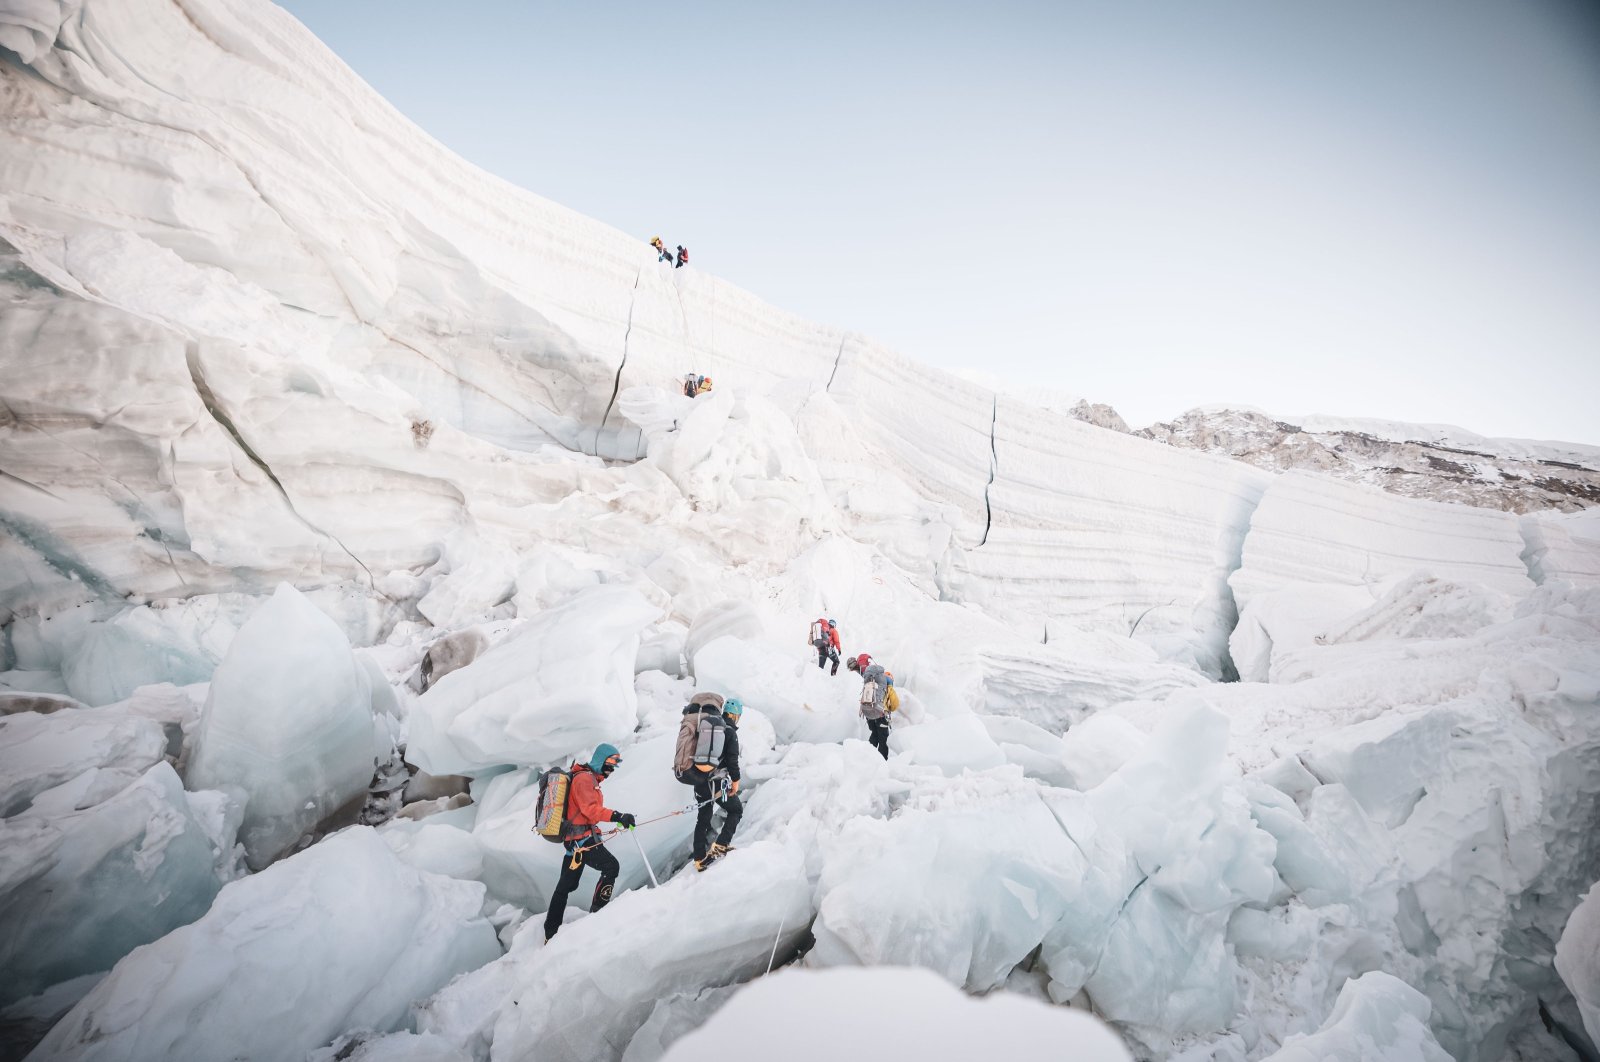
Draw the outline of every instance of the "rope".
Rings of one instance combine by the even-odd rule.
[[[643,826],[659,822],[678,816],[698,811],[701,807],[717,802],[728,794],[730,787],[726,777],[710,799],[691,804],[669,813],[649,819],[636,822],[633,827],[620,827],[603,833],[597,832],[594,836],[596,840],[571,849],[573,855],[604,845],[619,835]]]

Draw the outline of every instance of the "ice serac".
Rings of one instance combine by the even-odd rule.
[[[445,676],[417,701],[411,713],[407,759],[431,774],[464,773],[502,765],[547,764],[603,741],[616,741],[633,730],[637,720],[633,677],[641,630],[659,616],[659,610],[636,591],[622,587],[599,587],[574,595],[561,605],[544,611],[511,632],[468,667]]]
[[[500,954],[492,927],[479,916],[483,887],[413,870],[400,862],[370,829],[356,826],[261,872],[226,885],[204,917],[130,953],[59,1023],[29,1057],[38,1062],[61,1059],[138,1062],[185,1058],[248,1058],[270,1062],[299,1062],[346,1030],[393,1031],[405,1024],[410,1003],[429,994],[458,974],[476,968]]]
[[[7,974],[0,992],[0,1007],[68,979],[109,969],[129,951],[203,915],[219,888],[213,842],[196,817],[175,772],[164,761],[141,773],[92,769],[38,798],[35,807],[0,824],[0,953]]]
[[[1274,654],[1316,641],[1325,631],[1383,597],[1401,580],[1423,574],[1516,597],[1533,588],[1523,556],[1525,545],[1516,515],[1501,512],[1399,497],[1374,488],[1322,478],[1306,472],[1289,472],[1273,480],[1251,518],[1239,569],[1228,579],[1241,614],[1230,644],[1242,678],[1260,681],[1268,679]]]
[[[371,679],[338,626],[294,589],[284,583],[244,624],[214,676],[195,739],[185,779],[192,788],[241,789],[246,799],[241,837],[252,869],[264,867],[317,825],[363,796],[375,770]]]
[[[688,1062],[718,1053],[777,1062],[812,1062],[816,1059],[862,1057],[863,1049],[876,1044],[888,1055],[910,1059],[1006,1058],[1026,1062],[1069,1059],[1073,1062],[1129,1062],[1131,1057],[1115,1033],[1088,1013],[1000,993],[975,1000],[921,969],[876,969],[786,970],[742,988],[699,1029],[678,1040],[663,1057],[664,1062]]]
[[[1084,865],[1069,881],[1064,912],[1045,937],[1040,957],[1049,973],[1051,997],[1063,1002],[1086,990],[1100,1014],[1150,1042],[1227,1027],[1236,1010],[1238,965],[1225,940],[1231,915],[1245,905],[1265,902],[1273,893],[1275,840],[1253,822],[1246,799],[1230,781],[1226,719],[1211,709],[1177,712],[1146,746],[1091,792],[1051,794],[1044,797]]]
[[[1525,559],[1535,582],[1565,581],[1581,586],[1600,586],[1600,510],[1588,509],[1577,513],[1564,514],[1541,512],[1524,515],[1521,520],[1521,530],[1526,543]]]

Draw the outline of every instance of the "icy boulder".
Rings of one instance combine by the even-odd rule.
[[[642,628],[657,618],[660,611],[632,589],[604,586],[581,592],[509,633],[469,667],[445,676],[414,704],[411,714],[407,760],[433,775],[466,773],[506,764],[547,764],[603,741],[617,742],[635,728],[637,708],[632,676]]]
[[[1556,947],[1555,967],[1577,1002],[1586,1032],[1592,1041],[1600,1045],[1600,887],[1592,887],[1570,917]]]
[[[289,585],[281,584],[271,598],[244,624],[214,676],[195,739],[186,779],[191,788],[238,788],[245,793],[245,815],[241,836],[251,868],[260,870],[324,820],[363,797],[375,771],[371,678],[337,625]]]
[[[115,709],[71,709],[44,714],[29,711],[0,716],[0,816],[10,816],[24,809],[35,796],[97,767],[116,767],[141,773],[161,760],[168,743],[160,723]]]
[[[639,890],[618,896],[601,914],[569,924],[550,944],[542,946],[542,928],[536,923],[525,926],[504,958],[454,983],[429,1001],[419,1018],[419,1027],[467,1048],[493,1043],[488,1056],[497,1062],[534,1057],[544,1062],[592,1062],[619,1059],[660,998],[743,981],[762,973],[776,950],[781,959],[803,936],[811,916],[810,891],[799,849],[777,842],[762,842],[741,847],[712,872],[681,874],[658,889]]]
[[[396,1031],[405,1023],[409,1004],[430,994],[456,975],[484,964],[500,953],[492,927],[479,916],[483,887],[417,871],[401,863],[371,829],[355,826],[255,875],[226,885],[205,917],[127,955],[52,1031],[30,1057],[39,1062],[54,1060],[141,1062],[145,1060],[250,1058],[254,1062],[300,1062],[346,1030]]]
[[[932,970],[951,983],[980,993],[998,987],[1067,912],[1069,892],[1084,873],[1083,858],[1037,794],[1021,793],[976,801],[978,805],[939,813],[907,809],[891,820],[861,819],[849,823],[828,856],[819,888],[823,898],[813,931],[817,942],[807,961],[819,965],[917,966]]]
[[[0,826],[0,966],[5,969],[0,1006],[70,978],[109,969],[128,952],[202,916],[219,890],[212,840],[195,817],[176,773],[163,761],[128,782],[126,773],[90,770],[56,791],[41,795],[35,807]],[[96,790],[109,781],[115,791],[103,796]]]
[[[743,987],[700,1028],[677,1041],[663,1057],[663,1062],[692,1062],[709,1057],[759,1058],[764,1062],[799,1062],[867,1057],[918,1059],[1005,1059],[1009,1062],[1129,1062],[1131,1057],[1116,1034],[1088,1013],[999,992],[978,1000],[955,989],[924,970],[883,968],[879,969],[786,970]]]
[[[1317,1033],[1292,1039],[1263,1062],[1450,1062],[1450,1055],[1443,1050],[1429,1029],[1428,1022],[1432,1009],[1427,998],[1399,979],[1381,972],[1369,972],[1344,984],[1332,1013]]]

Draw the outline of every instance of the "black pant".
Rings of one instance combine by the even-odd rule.
[[[704,859],[709,849],[709,841],[714,805],[712,799],[718,787],[707,774],[691,770],[677,776],[679,781],[693,786],[695,801],[701,805],[698,810],[693,845],[693,858],[697,861]],[[731,842],[742,815],[742,803],[737,795],[730,792],[720,801],[725,811],[725,819],[717,838],[717,843],[726,846]]]
[[[885,716],[877,719],[867,718],[869,729],[869,742],[878,749],[885,759],[889,758],[888,742],[890,729],[889,719]]]
[[[556,890],[551,897],[545,920],[544,928],[546,939],[552,937],[561,926],[569,895],[577,886],[586,866],[593,866],[600,874],[591,903],[591,912],[597,912],[610,901],[615,881],[620,869],[617,858],[601,845],[574,852],[569,849],[565,854],[561,873]],[[594,837],[575,842],[575,846],[594,842]]]
[[[819,669],[824,668],[827,660],[832,659],[832,674],[837,675],[840,660],[839,651],[828,644],[817,645],[819,655],[818,664]]]

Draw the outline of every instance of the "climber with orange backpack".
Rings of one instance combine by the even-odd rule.
[[[601,910],[610,900],[620,867],[617,859],[598,842],[597,825],[611,821],[626,830],[635,827],[634,815],[605,808],[601,785],[623,760],[616,747],[606,742],[598,745],[587,763],[574,762],[568,770],[552,769],[540,777],[536,832],[565,846],[566,855],[555,892],[551,896],[544,923],[545,940],[549,941],[560,928],[570,893],[577,887],[586,865],[593,865],[600,874],[591,903],[591,913]]]
[[[700,394],[710,392],[713,388],[712,377],[690,373],[684,377],[683,392],[686,397],[695,398]]]
[[[692,852],[696,870],[703,871],[727,853],[742,815],[742,803],[738,797],[740,781],[737,725],[743,712],[743,704],[737,699],[724,700],[720,694],[702,692],[693,695],[683,710],[673,764],[674,775],[680,783],[692,786],[698,809]],[[725,811],[725,820],[715,842],[709,844],[714,804],[721,804]]]

